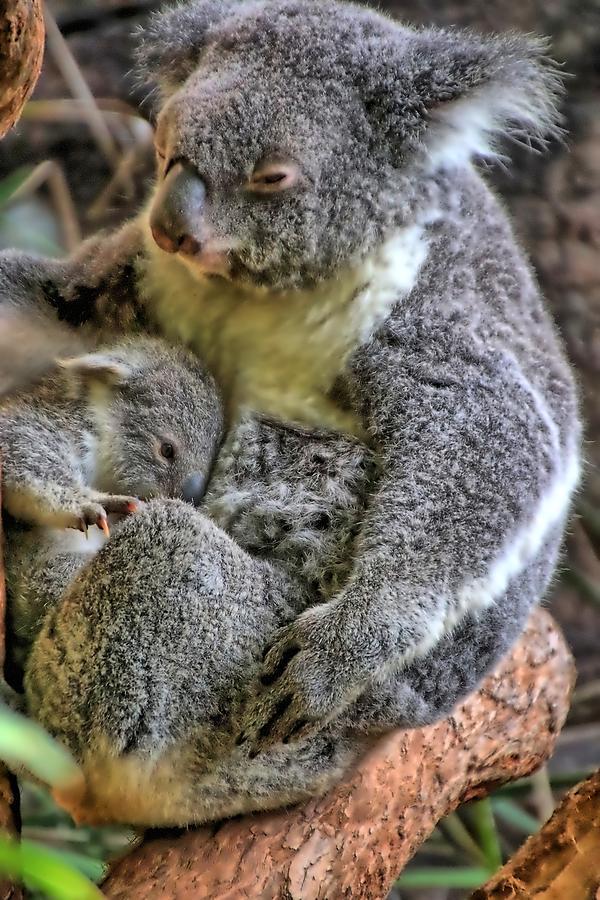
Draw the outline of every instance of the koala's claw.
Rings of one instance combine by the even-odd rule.
[[[140,501],[134,497],[114,495],[108,495],[104,498],[103,503],[108,513],[126,515],[135,513],[139,509]]]
[[[88,499],[82,501],[80,506],[71,513],[66,515],[68,525],[81,531],[87,536],[89,526],[97,526],[109,539],[110,531],[108,520],[108,515],[112,514],[129,515],[136,511],[139,506],[139,502],[135,497],[105,494],[99,494]]]

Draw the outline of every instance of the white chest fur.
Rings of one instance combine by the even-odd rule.
[[[164,334],[193,348],[211,367],[222,386],[233,412],[245,406],[286,419],[314,425],[324,425],[358,433],[361,429],[355,419],[337,408],[328,396],[350,353],[364,342],[397,302],[412,289],[428,249],[422,226],[414,225],[400,230],[358,268],[311,290],[279,293],[242,291],[222,281],[196,279],[181,262],[158,249],[149,235],[147,240],[148,262],[140,283],[144,298]]]

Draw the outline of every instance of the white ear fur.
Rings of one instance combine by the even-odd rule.
[[[57,360],[58,367],[64,371],[75,381],[82,385],[97,384],[112,388],[124,383],[130,378],[132,371],[130,367],[106,354],[100,353],[91,353],[79,357]]]
[[[557,67],[544,56],[546,42],[540,38],[512,35],[495,39],[500,47],[505,43],[506,53],[505,59],[499,54],[493,62],[489,79],[480,86],[473,88],[460,98],[441,104],[430,112],[430,122],[424,139],[432,167],[461,165],[474,157],[488,159],[503,158],[498,145],[504,137],[530,147],[544,148],[549,138],[558,136],[562,133],[557,105],[563,86]]]

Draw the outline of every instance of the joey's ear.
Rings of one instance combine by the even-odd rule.
[[[505,135],[529,145],[533,142],[544,145],[548,137],[560,132],[557,102],[562,92],[562,80],[555,64],[546,56],[547,42],[541,38],[516,34],[485,36],[468,31],[428,28],[416,31],[398,27],[395,41],[387,40],[380,56],[380,68],[373,64],[372,97],[366,101],[380,123],[391,146],[396,145],[401,156],[409,150],[423,149],[434,164],[462,162],[473,156],[495,157],[497,139]]]
[[[120,361],[116,360],[108,354],[97,352],[73,358],[56,360],[58,367],[64,371],[71,380],[73,385],[82,388],[88,388],[94,385],[100,385],[112,389],[127,382],[130,378],[133,371],[131,367]]]
[[[144,82],[157,82],[164,98],[175,91],[189,76],[197,65],[207,42],[210,29],[225,18],[239,4],[239,0],[195,0],[191,2],[181,3],[153,14],[146,25],[138,29],[139,42],[136,54],[138,74]]]

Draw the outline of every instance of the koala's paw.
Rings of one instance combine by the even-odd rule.
[[[62,527],[75,528],[87,534],[88,527],[96,525],[108,538],[109,534],[108,515],[113,514],[127,515],[133,513],[139,506],[140,502],[137,498],[130,496],[115,495],[96,492],[82,492],[81,495],[74,495],[71,501],[62,508],[56,510],[56,522]]]
[[[349,702],[347,672],[336,638],[335,618],[329,604],[323,604],[304,613],[290,625],[278,631],[266,649],[260,679],[258,696],[250,701],[244,715],[241,731],[237,738],[237,745],[246,745],[251,757],[275,743],[300,740],[338,714]]]

